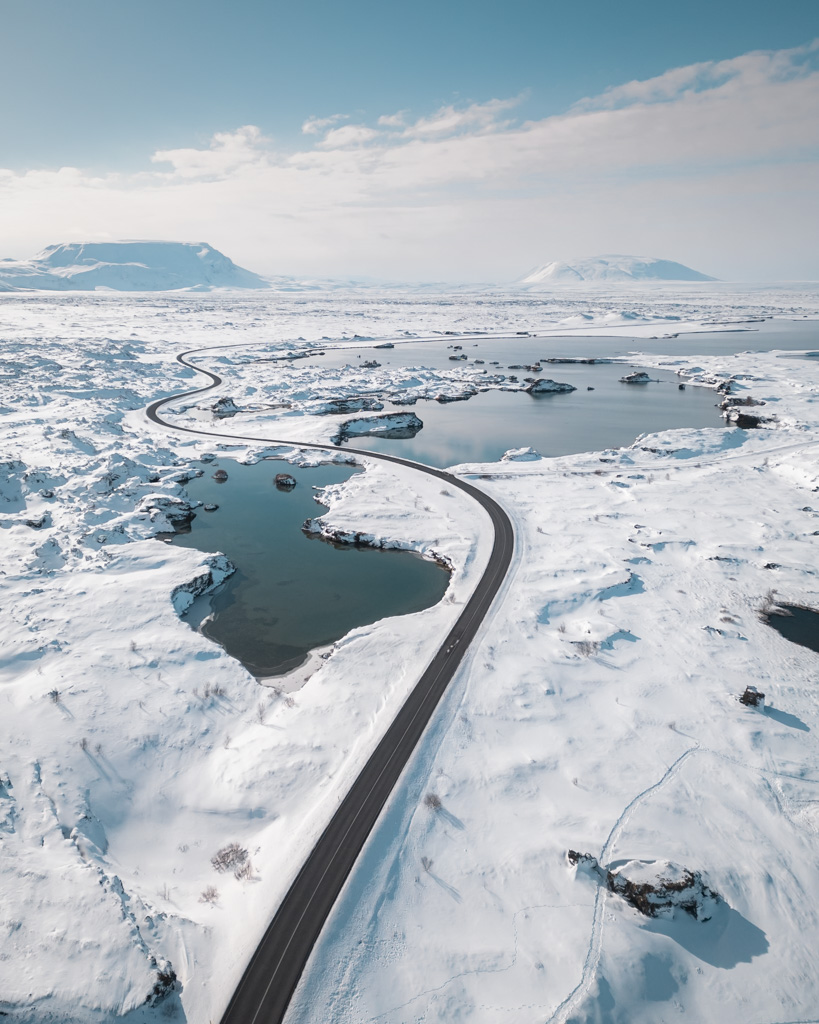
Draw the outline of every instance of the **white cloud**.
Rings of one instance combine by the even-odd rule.
[[[379,132],[364,125],[356,124],[354,125],[346,125],[339,128],[331,129],[317,145],[321,147],[330,149],[367,143],[378,137]]]
[[[243,165],[257,161],[260,153],[267,143],[258,126],[246,125],[231,133],[215,133],[207,150],[200,150],[192,148],[158,151],[152,155],[151,160],[155,163],[170,163],[173,168],[173,174],[183,178],[218,177],[233,172]]]
[[[814,66],[815,46],[675,69],[653,79],[619,86],[561,115],[515,124],[504,119],[517,99],[444,108],[407,126],[405,114],[383,115],[380,131],[362,123],[334,126],[343,114],[304,134],[317,137],[296,152],[278,152],[254,125],[215,135],[205,147],[164,150],[153,155],[156,170],[130,175],[91,176],[76,168],[22,173],[0,172],[0,212],[7,255],[26,256],[49,243],[80,236],[204,238],[261,272],[321,274],[505,279],[563,252],[639,251],[683,260],[718,276],[754,272],[759,276],[819,276],[815,243],[819,187],[819,71]]]
[[[407,110],[403,110],[390,115],[381,115],[378,119],[379,126],[396,128],[405,126]]]
[[[504,126],[498,120],[498,115],[513,108],[521,102],[522,96],[509,99],[494,99],[484,103],[474,103],[464,109],[458,109],[451,105],[443,107],[430,117],[420,119],[406,129],[404,134],[409,137],[435,136],[453,133],[463,129],[470,129],[474,131],[496,130]]]
[[[635,103],[656,103],[680,98],[687,91],[701,91],[733,83],[745,87],[794,78],[810,74],[812,70],[811,56],[819,49],[819,39],[809,45],[780,51],[757,51],[728,60],[704,62],[672,69],[647,80],[633,81],[606,89],[602,95],[581,100],[575,105],[574,110],[610,109]]]
[[[302,125],[302,133],[307,134],[320,134],[324,131],[340,121],[348,119],[350,115],[338,113],[325,118],[309,117]]]

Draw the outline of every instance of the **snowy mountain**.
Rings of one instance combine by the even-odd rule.
[[[603,255],[603,256],[579,258],[568,261],[555,261],[534,269],[517,283],[523,286],[542,286],[606,282],[687,281],[712,281],[717,280],[677,262],[649,257],[639,257],[624,255]]]
[[[111,242],[69,243],[49,246],[29,261],[0,260],[0,290],[40,289],[66,291],[77,290],[151,291],[189,289],[205,291],[215,288],[246,289],[270,288],[270,281],[233,263],[230,259],[206,243],[158,241],[116,241]]]

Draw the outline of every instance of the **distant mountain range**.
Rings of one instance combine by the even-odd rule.
[[[494,289],[533,290],[580,284],[696,281],[707,282],[715,279],[674,261],[621,255],[599,256],[552,263],[536,268],[519,281],[509,285],[459,286],[443,283],[408,286],[394,283],[324,280],[300,280],[290,277],[265,277],[238,266],[232,260],[206,243],[159,241],[116,241],[110,242],[68,243],[50,246],[29,260],[0,260],[0,291],[48,290],[53,291],[210,291],[216,289],[267,289],[282,292],[324,291],[383,288],[441,292],[454,290],[480,292]]]
[[[5,290],[40,289],[64,291],[83,290],[149,291],[186,289],[209,290],[214,288],[255,289],[272,287],[270,281],[233,263],[230,259],[206,243],[189,243],[158,241],[115,241],[117,242],[69,243],[49,246],[29,261],[0,260],[0,288]]]
[[[568,261],[555,261],[536,268],[517,283],[522,286],[543,286],[607,282],[688,281],[708,282],[716,279],[677,262],[649,257],[639,257],[624,255],[605,255],[575,259]]]

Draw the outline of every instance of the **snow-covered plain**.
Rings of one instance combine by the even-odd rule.
[[[791,645],[757,619],[768,594],[815,606],[819,360],[766,355],[657,357],[645,354],[640,364],[673,367],[708,387],[733,377],[735,394],[763,400],[772,428],[675,431],[639,439],[631,448],[556,459],[519,458],[458,469],[501,500],[516,522],[518,549],[511,576],[333,914],[293,1004],[292,1021],[694,1021],[779,1022],[815,1019],[819,990],[811,955],[819,939],[819,759],[815,653]],[[485,516],[458,493],[405,468],[374,463],[328,495],[327,528],[447,557],[455,567],[449,593],[436,608],[353,631],[296,691],[262,689],[243,668],[178,619],[187,594],[214,585],[229,569],[223,560],[152,540],[167,524],[161,498],[180,498],[194,459],[210,451],[254,460],[275,446],[170,435],[144,420],[147,401],[199,383],[173,357],[184,348],[235,345],[200,360],[226,378],[219,395],[275,386],[291,370],[258,355],[315,346],[458,332],[575,332],[596,332],[637,339],[755,315],[816,315],[816,295],[775,292],[730,296],[722,292],[554,301],[450,299],[3,297],[0,307],[3,443],[0,514],[3,537],[0,792],[0,1009],[15,1021],[217,1020],[260,935],[307,850],[478,580],[491,541]],[[698,872],[723,900],[711,920],[643,917],[565,859],[569,848],[591,853],[609,870],[630,860],[670,862]],[[215,419],[195,405],[178,414],[179,423],[266,438],[325,438],[328,418],[306,407]],[[252,868],[237,877],[210,862],[231,841],[247,849]],[[766,711],[744,708],[736,699],[749,682],[768,694]]]

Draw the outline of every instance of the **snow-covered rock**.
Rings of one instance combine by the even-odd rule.
[[[619,378],[620,382],[630,384],[645,384],[653,381],[649,374],[643,371],[636,371]]]
[[[49,246],[31,259],[24,261],[0,260],[0,284],[12,289],[151,291],[187,289],[208,290],[213,288],[250,289],[268,288],[271,284],[262,277],[238,266],[226,256],[206,243],[159,241],[116,241],[112,242],[68,243]]]
[[[632,860],[607,873],[607,880],[610,890],[624,899],[639,912],[649,917],[672,916],[676,909],[681,909],[699,921],[707,921],[712,917],[720,898],[704,882],[700,873],[667,861],[650,861]]]
[[[533,269],[518,284],[526,286],[542,286],[604,282],[688,281],[713,282],[714,278],[674,261],[655,258],[624,255],[602,255],[604,256],[578,258],[565,261],[554,261]]]
[[[563,383],[548,379],[539,378],[535,380],[524,389],[530,394],[568,393],[577,390],[574,386],[567,383]]]
[[[346,421],[340,425],[336,434],[333,439],[334,443],[340,443],[354,436],[375,436],[393,438],[407,438],[412,437],[423,428],[423,421],[414,413],[390,413],[384,415],[360,418]]]
[[[161,521],[172,525],[177,524],[181,525],[188,523],[193,519],[195,514],[191,503],[177,496],[165,494],[149,494],[142,498],[137,505],[137,512],[146,512],[150,515],[152,522]]]
[[[241,411],[232,398],[227,396],[223,396],[216,400],[210,407],[211,412],[215,418],[225,418],[234,416]]]
[[[541,454],[531,447],[522,447],[524,448],[510,449],[505,452],[502,457],[502,461],[514,461],[518,462],[539,460],[542,458]]]

